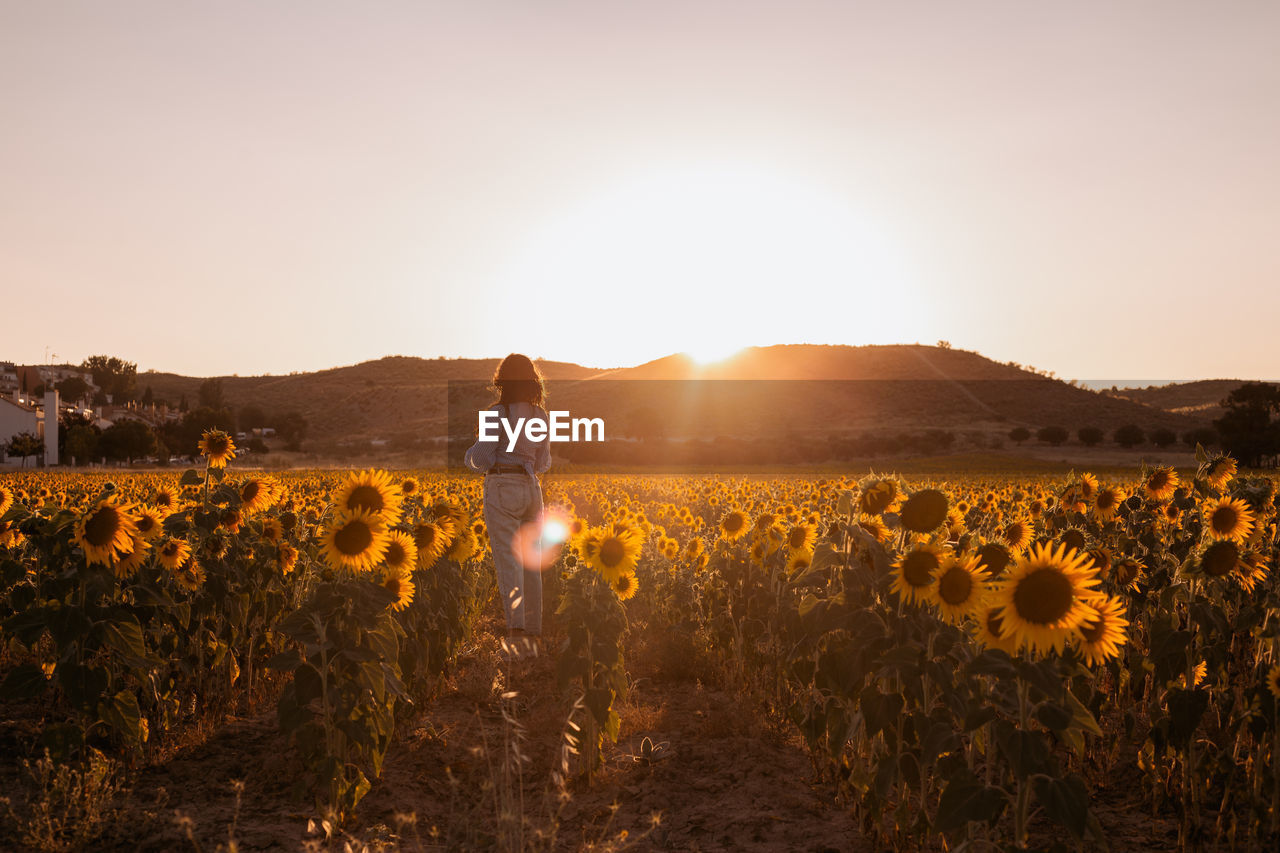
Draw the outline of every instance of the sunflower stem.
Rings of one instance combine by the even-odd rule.
[[[1017,787],[1015,816],[1015,844],[1020,848],[1025,848],[1027,835],[1031,787],[1028,780],[1019,776],[1017,780]],[[1019,717],[1019,730],[1024,732],[1028,730],[1029,716],[1029,684],[1019,677],[1018,683]]]

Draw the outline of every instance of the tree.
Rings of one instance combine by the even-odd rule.
[[[26,463],[26,457],[39,455],[43,454],[44,442],[34,434],[25,432],[12,436],[7,445],[7,454],[20,457],[24,468]]]
[[[241,407],[238,414],[238,420],[240,428],[244,430],[249,430],[266,426],[268,424],[266,415],[261,407],[253,404],[248,404]]]
[[[217,410],[226,409],[222,380],[218,378],[210,378],[203,381],[199,388],[198,405],[202,407]]]
[[[1020,446],[1031,437],[1031,432],[1026,427],[1016,427],[1009,431],[1009,438],[1014,441]]]
[[[1149,433],[1149,439],[1157,448],[1164,449],[1175,443],[1177,439],[1177,435],[1172,430],[1165,428],[1158,428]]]
[[[1226,412],[1214,424],[1220,437],[1223,448],[1246,467],[1260,467],[1266,458],[1280,455],[1280,420],[1272,418],[1280,413],[1280,387],[1269,383],[1251,382],[1242,385],[1231,392],[1221,403]]]
[[[1126,424],[1114,430],[1113,437],[1114,441],[1122,447],[1128,449],[1143,443],[1146,437],[1144,431],[1139,427],[1133,424]]]
[[[1077,432],[1077,437],[1081,443],[1088,447],[1093,447],[1102,442],[1105,436],[1103,431],[1099,428],[1090,426],[1080,428]]]
[[[302,441],[306,436],[308,424],[304,417],[296,411],[292,411],[276,419],[275,428],[278,436],[284,440],[286,450],[293,451],[300,450]]]
[[[85,380],[78,376],[70,376],[56,383],[55,387],[59,392],[62,398],[67,401],[77,401],[85,397],[91,391],[90,386]]]
[[[219,429],[232,434],[236,432],[234,414],[228,410],[215,410],[205,407],[199,407],[186,413],[181,421],[165,425],[162,431],[161,437],[167,447],[180,454],[190,456],[196,454],[199,441],[205,432],[212,429]]]
[[[72,460],[74,464],[84,464],[96,457],[99,440],[98,431],[91,426],[78,424],[71,427],[59,435],[65,435],[64,454]]]
[[[136,396],[136,363],[126,362],[116,356],[96,355],[83,360],[82,367],[92,372],[94,384],[98,386],[102,394],[111,395],[112,401],[117,404],[133,400]]]
[[[115,424],[103,432],[99,440],[99,445],[103,454],[112,459],[123,459],[130,463],[136,458],[153,454],[156,450],[156,437],[148,425],[140,421],[126,420]]]
[[[1181,439],[1186,446],[1193,449],[1198,445],[1209,447],[1218,443],[1218,434],[1213,428],[1203,427],[1186,431],[1182,434]]]
[[[149,407],[154,404],[154,396],[152,387],[148,384],[145,388],[141,401],[142,405]]]
[[[1055,447],[1059,446],[1066,442],[1069,436],[1068,430],[1060,426],[1047,426],[1037,430],[1036,437],[1040,442],[1047,443]]]

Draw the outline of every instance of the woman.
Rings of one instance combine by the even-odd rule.
[[[468,467],[484,473],[483,506],[500,594],[503,598],[508,631],[506,649],[513,654],[536,654],[542,614],[542,578],[537,566],[526,567],[517,534],[524,527],[524,536],[535,535],[543,505],[538,476],[551,466],[549,443],[544,431],[542,441],[531,441],[522,428],[513,449],[508,450],[509,436],[500,422],[497,427],[498,441],[476,441],[464,456]],[[498,402],[489,408],[514,428],[521,418],[546,420],[544,380],[531,360],[524,355],[510,354],[499,364],[492,383],[499,394]]]

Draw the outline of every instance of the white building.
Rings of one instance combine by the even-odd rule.
[[[36,398],[16,392],[0,398],[0,446],[6,445],[15,436],[28,432],[44,441],[44,464],[49,465],[58,465],[58,436],[60,400],[57,390],[50,390],[45,395],[42,406]],[[1,446],[0,449],[0,466],[15,467],[39,462],[37,457],[8,457]],[[52,413],[46,425],[45,412]]]

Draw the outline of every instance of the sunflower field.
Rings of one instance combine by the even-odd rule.
[[[571,774],[587,787],[617,739],[637,625],[673,638],[716,669],[744,703],[756,703],[808,751],[816,779],[856,818],[869,849],[1105,849],[1109,840],[1094,797],[1103,779],[1131,778],[1139,813],[1175,824],[1178,849],[1270,850],[1280,846],[1280,598],[1276,581],[1278,495],[1273,479],[1241,473],[1232,459],[1198,451],[1195,469],[1154,468],[1105,477],[1085,473],[1027,478],[973,476],[909,481],[893,475],[749,476],[552,475],[544,483],[545,502],[568,521],[565,540],[546,576],[561,637],[550,653],[575,736]],[[478,479],[440,471],[237,471],[233,441],[212,432],[202,442],[203,470],[119,474],[26,471],[0,477],[0,676],[4,700],[42,707],[37,750],[70,767],[103,755],[137,768],[203,721],[265,697],[305,769],[298,795],[342,819],[371,791],[407,719],[429,706],[496,602]]]

